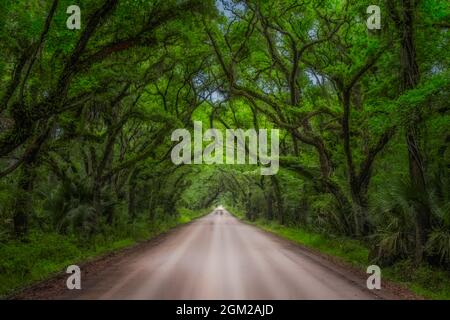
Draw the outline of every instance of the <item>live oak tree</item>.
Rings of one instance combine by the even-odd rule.
[[[17,234],[25,233],[30,209],[36,159],[42,146],[48,139],[50,131],[55,128],[61,115],[83,108],[85,102],[99,92],[105,84],[89,76],[89,71],[94,69],[111,68],[113,63],[125,65],[124,60],[130,58],[120,52],[136,47],[135,61],[144,61],[155,56],[142,51],[142,48],[151,49],[159,54],[164,52],[157,48],[176,42],[175,26],[168,28],[169,24],[178,19],[187,12],[194,14],[203,10],[208,6],[203,2],[188,1],[178,4],[171,2],[154,2],[145,6],[120,4],[117,0],[106,1],[93,4],[87,9],[85,26],[79,34],[62,31],[55,16],[57,10],[62,11],[64,4],[56,0],[51,3],[39,39],[25,39],[29,42],[21,53],[12,77],[5,86],[6,90],[2,96],[2,112],[7,115],[8,125],[0,137],[0,155],[7,156],[24,146],[25,149],[14,164],[1,175],[9,174],[19,167],[18,197],[14,209],[14,226]],[[104,179],[103,172],[110,161],[112,149],[118,134],[133,113],[130,109],[117,123],[111,123],[106,127],[107,133],[104,152],[95,171],[94,196],[94,207],[98,207],[99,197]],[[115,110],[137,79],[128,82],[124,81],[119,93],[110,104],[112,119],[119,114]],[[129,25],[128,19],[132,14],[140,22],[139,26]],[[28,94],[28,88],[41,93],[31,99]],[[39,70],[35,65],[38,53],[41,57]],[[57,46],[57,41],[63,41],[64,47]],[[116,75],[108,73],[109,81]],[[108,60],[113,54],[115,61]],[[161,31],[163,25],[168,31]],[[110,20],[115,22],[111,28]],[[156,71],[149,69],[148,73]]]
[[[0,240],[26,239],[32,232],[75,235],[87,243],[98,236],[116,234],[124,237],[138,230],[156,228],[187,208],[197,211],[221,204],[244,213],[248,220],[264,219],[328,234],[358,239],[371,248],[371,258],[382,264],[406,259],[446,266],[450,264],[450,232],[449,204],[450,195],[449,78],[448,4],[442,0],[381,1],[381,30],[368,30],[366,25],[368,1],[304,1],[296,0],[268,1],[199,1],[147,1],[95,0],[81,6],[81,29],[69,30],[66,26],[68,0],[46,1],[1,1],[0,9]],[[169,156],[174,145],[169,136],[177,127],[193,131],[193,121],[201,121],[204,129],[280,129],[280,170],[275,176],[261,176],[257,165],[174,165]]]

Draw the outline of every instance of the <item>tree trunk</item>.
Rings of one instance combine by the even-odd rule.
[[[35,168],[38,155],[41,148],[48,136],[51,127],[48,123],[43,133],[36,138],[32,143],[29,148],[28,154],[26,154],[22,165],[20,169],[17,187],[17,194],[15,200],[13,211],[13,218],[14,230],[16,237],[20,238],[26,235],[28,231],[29,217],[32,216],[33,210],[32,195],[36,172]]]
[[[14,231],[17,238],[22,238],[27,234],[29,225],[29,217],[33,214],[32,195],[33,187],[35,176],[34,159],[30,159],[30,161],[25,162],[22,166],[20,170],[18,183],[17,188],[17,193],[14,205],[13,211],[13,215]]]
[[[283,225],[285,223],[284,214],[284,208],[282,195],[278,180],[275,176],[271,176],[272,185],[273,185],[275,193],[275,197],[277,205],[277,211],[279,223]]]
[[[404,0],[402,9],[401,52],[402,74],[402,92],[415,88],[419,82],[420,78],[420,74],[416,59],[416,51],[414,35],[414,23],[415,9],[417,5],[416,1],[412,0]],[[427,194],[422,154],[419,144],[419,133],[417,129],[417,119],[413,119],[408,124],[406,128],[406,141],[408,152],[408,156],[410,180],[418,195],[422,195]],[[415,255],[416,263],[420,263],[423,259],[423,249],[428,237],[430,226],[430,213],[429,208],[425,205],[420,205],[416,210],[416,249]]]
[[[273,218],[273,203],[272,190],[269,189],[266,197],[267,203],[267,218],[270,222]]]
[[[136,199],[136,179],[138,171],[135,168],[130,176],[128,184],[128,213],[130,221],[134,221],[136,216],[136,203],[135,205]]]
[[[352,201],[354,206],[353,210],[355,217],[355,236],[365,236],[369,233],[370,229],[368,218],[368,208],[367,189],[364,189],[359,186],[352,185],[351,188]]]
[[[252,195],[252,194],[251,190],[250,190],[245,200],[246,202],[246,206],[245,210],[246,214],[246,218],[251,221],[252,221],[253,212],[252,199],[251,201]]]

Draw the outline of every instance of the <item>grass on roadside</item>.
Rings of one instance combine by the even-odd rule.
[[[339,258],[355,267],[365,271],[368,265],[372,264],[368,260],[369,250],[363,243],[356,240],[345,238],[334,237],[312,232],[296,227],[283,226],[273,221],[258,220],[251,223],[267,231],[271,232],[294,242],[328,255]],[[450,273],[427,265],[416,267],[410,260],[403,260],[391,266],[382,268],[382,274],[385,279],[390,280],[403,285],[413,292],[428,299],[441,299],[450,300]]]
[[[31,232],[26,242],[16,241],[10,241],[4,244],[0,243],[0,298],[11,294],[16,290],[45,279],[64,269],[69,265],[82,262],[122,248],[128,247],[140,241],[150,239],[178,225],[187,223],[208,212],[198,212],[187,209],[181,208],[177,216],[169,216],[164,220],[159,220],[151,224],[146,222],[138,222],[128,226],[125,230],[118,231],[113,229],[88,239],[84,239],[71,235],[63,235],[55,233]]]

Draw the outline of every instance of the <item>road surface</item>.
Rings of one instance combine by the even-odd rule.
[[[82,290],[64,290],[63,294],[56,298],[71,299],[377,299],[387,295],[383,290],[376,292],[366,289],[366,279],[328,261],[328,260],[280,238],[240,221],[225,211],[221,214],[215,211],[208,215],[192,222],[171,232],[158,243],[149,245],[143,249],[115,261],[99,272],[82,275]]]

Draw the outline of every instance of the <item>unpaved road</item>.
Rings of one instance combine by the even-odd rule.
[[[65,280],[58,282],[59,289],[52,293],[48,285],[43,288],[49,292],[45,298],[72,299],[372,299],[397,297],[384,290],[371,291],[367,289],[365,275],[359,275],[320,256],[250,225],[241,222],[227,212],[219,213],[215,211],[208,215],[173,231],[156,243],[149,243],[135,252],[128,253],[119,258],[104,261],[101,270],[85,272],[82,265],[82,290],[69,290],[65,288]],[[34,298],[43,298],[38,293]]]

